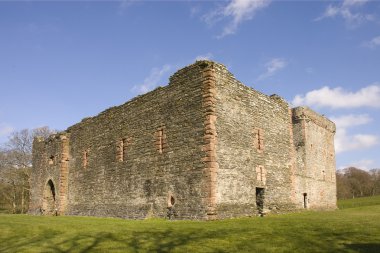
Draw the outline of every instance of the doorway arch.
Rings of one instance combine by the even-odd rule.
[[[50,178],[45,186],[43,196],[42,213],[45,215],[56,215],[56,193],[54,184],[52,180]]]

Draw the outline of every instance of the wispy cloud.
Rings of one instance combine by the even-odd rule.
[[[257,80],[261,80],[272,76],[279,71],[287,66],[287,63],[285,59],[279,58],[276,58],[272,59],[265,64],[265,68],[266,68],[265,72],[260,75],[257,79]]]
[[[14,128],[13,127],[9,125],[4,123],[0,123],[0,138],[3,137],[4,137],[10,134],[10,133],[14,131]]]
[[[363,159],[361,160],[348,163],[345,165],[338,168],[340,170],[350,167],[354,167],[365,170],[369,170],[373,168],[374,162],[375,164],[374,160],[368,159]]]
[[[309,74],[314,74],[315,70],[311,67],[307,67],[305,70],[306,73]]]
[[[362,44],[365,45],[363,46],[373,49],[377,47],[380,46],[380,36],[376,36],[378,37],[375,37],[371,40]]]
[[[370,14],[359,12],[357,9],[361,6],[365,5],[369,0],[344,0],[341,4],[333,5],[328,5],[325,10],[323,14],[315,19],[315,21],[319,21],[328,18],[340,17],[344,19],[346,23],[349,27],[355,27],[365,22],[373,20],[374,16]]]
[[[365,87],[355,92],[345,90],[341,87],[333,88],[326,86],[320,89],[308,92],[304,95],[296,95],[292,102],[294,106],[306,105],[311,106],[321,107],[340,108],[350,108],[367,107],[371,107],[380,108],[380,84],[376,83],[375,84]]]
[[[213,58],[213,54],[212,53],[208,53],[203,55],[198,55],[195,59],[196,61],[201,60],[211,60]]]
[[[361,114],[357,115],[353,114],[348,114],[350,115],[345,115],[338,117],[333,116],[329,118],[336,124],[337,128],[346,128],[361,125],[367,124],[372,121],[372,118],[367,114]]]
[[[222,33],[217,38],[222,38],[228,35],[231,35],[235,33],[239,25],[245,21],[252,19],[257,12],[258,11],[266,7],[270,4],[271,0],[232,0],[226,5],[218,8],[210,12],[203,16],[204,21],[209,24],[213,24],[225,19],[229,19],[228,24],[224,26]]]
[[[132,89],[140,94],[143,94],[154,89],[156,87],[157,87],[163,76],[169,72],[172,68],[170,64],[165,64],[165,65],[159,68],[153,68],[148,76],[146,77],[141,85],[135,85]]]
[[[119,14],[121,14],[121,16],[124,12],[125,11],[132,5],[138,2],[141,2],[141,0],[120,0],[119,7]],[[117,1],[119,0],[115,0]]]
[[[356,126],[363,125],[367,124],[373,120],[366,114],[355,115],[351,114],[349,115],[345,115],[338,117],[329,117],[336,124],[337,128],[335,139],[335,149],[336,153],[341,153],[347,151],[356,150],[373,147],[379,143],[379,137],[375,135],[365,134],[358,134],[350,135],[347,130],[348,129]]]
[[[378,144],[379,142],[379,137],[375,135],[365,134],[360,134],[350,135],[348,134],[346,129],[342,128],[338,128],[335,137],[335,149],[336,153],[340,153],[348,151],[365,149],[368,148],[372,147]]]

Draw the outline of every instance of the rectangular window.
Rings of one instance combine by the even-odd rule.
[[[256,169],[257,181],[264,185],[266,184],[266,171],[264,167],[265,166],[257,166]]]
[[[89,152],[88,148],[87,150],[83,151],[83,156],[82,154],[83,158],[82,156],[83,165],[82,163],[83,168],[87,168],[88,164]]]
[[[262,216],[264,215],[263,210],[264,212],[264,204],[265,198],[264,193],[265,189],[263,188],[256,187],[256,204],[258,211],[259,215]]]
[[[49,158],[48,164],[51,165],[55,165],[55,156],[53,155],[52,154]]]
[[[264,150],[264,133],[263,129],[257,128],[255,128],[254,131],[254,145],[257,150],[258,151],[260,152]]]
[[[303,193],[303,206],[306,210],[308,202],[307,193]]]
[[[164,150],[164,130],[163,128],[159,128],[156,133],[156,148],[159,153],[162,154]]]
[[[119,140],[117,144],[117,152],[116,157],[118,161],[125,161],[126,157],[127,141],[124,137],[123,139]]]

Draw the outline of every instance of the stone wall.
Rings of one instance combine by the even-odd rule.
[[[94,117],[86,119],[66,130],[65,134],[69,136],[69,159],[68,189],[66,214],[75,215],[115,216],[129,218],[144,218],[150,216],[166,217],[170,205],[170,214],[177,218],[190,219],[202,219],[206,217],[209,195],[205,190],[204,168],[208,166],[206,161],[207,153],[202,152],[205,145],[205,132],[207,128],[205,123],[204,88],[203,65],[196,64],[179,71],[171,78],[169,85],[138,97],[123,105],[111,108]],[[49,166],[47,157],[51,154],[60,156],[60,140],[52,138],[46,141],[36,141],[34,147],[34,176],[32,181],[33,210],[37,210],[41,204],[39,200],[48,178],[52,178],[56,187],[57,197],[61,193],[59,180],[62,176],[59,165]],[[124,159],[120,158],[120,144],[123,140]]]
[[[298,107],[293,110],[294,136],[297,153],[296,188],[296,199],[298,207],[314,208],[319,208],[323,209],[330,208],[336,208],[336,183],[335,172],[336,170],[334,144],[335,124],[322,116],[305,107]]]
[[[217,101],[216,112],[217,116],[216,123],[217,137],[218,179],[218,217],[222,218],[227,217],[251,215],[255,215],[259,212],[256,203],[256,188],[264,188],[264,210],[283,211],[294,209],[293,198],[292,155],[291,120],[288,103],[276,95],[268,96],[250,88],[237,81],[227,69],[221,65],[216,65],[217,79],[217,88],[216,97]]]
[[[33,145],[33,171],[31,179],[31,213],[106,216],[129,218],[164,217],[179,219],[210,219],[256,215],[263,212],[282,212],[304,207],[305,192],[308,208],[336,208],[335,177],[335,162],[333,140],[335,129],[334,123],[306,108],[291,109],[286,101],[276,95],[267,96],[240,83],[223,65],[208,61],[200,61],[176,72],[170,79],[169,85],[137,97],[122,105],[108,109],[94,117],[87,118],[63,132],[44,140],[36,138]]]
[[[48,181],[51,180],[55,189],[54,195],[55,203],[51,208],[53,209],[48,212],[53,212],[64,213],[67,202],[68,178],[68,139],[65,133],[51,135],[47,140],[36,138],[33,143],[33,169],[30,180],[31,182],[31,191],[30,212],[37,214],[45,212],[44,202],[48,196],[45,194],[50,194],[49,190]]]

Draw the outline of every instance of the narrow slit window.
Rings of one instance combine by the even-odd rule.
[[[266,171],[264,167],[265,166],[260,166],[256,167],[256,169],[257,181],[264,185],[266,184]]]
[[[127,142],[125,138],[122,138],[124,139],[119,140],[117,146],[117,153],[116,157],[118,161],[125,161],[126,158],[126,154]]]
[[[163,151],[163,129],[161,129],[158,131],[159,147],[159,153],[162,153]]]
[[[83,168],[87,168],[88,164],[89,152],[90,151],[86,150],[83,152]]]
[[[159,153],[162,154],[164,149],[164,130],[165,129],[161,128],[157,130],[156,137],[157,137],[156,142],[156,148]]]
[[[264,150],[264,132],[263,130],[259,128],[255,128],[254,131],[254,145],[256,149],[260,152]]]
[[[308,206],[308,200],[307,193],[303,193],[303,208],[305,208],[305,210]]]

